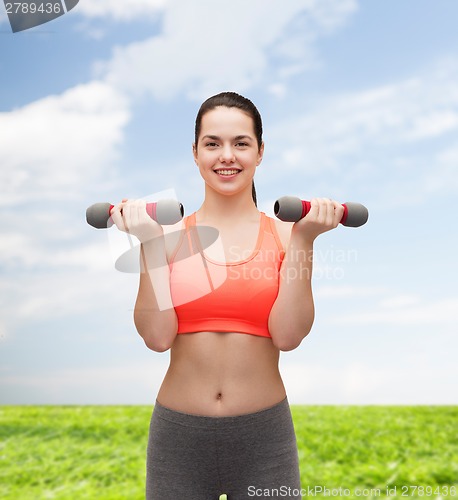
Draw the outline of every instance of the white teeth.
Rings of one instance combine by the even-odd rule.
[[[217,174],[224,175],[233,175],[239,172],[239,170],[217,170],[215,171]]]

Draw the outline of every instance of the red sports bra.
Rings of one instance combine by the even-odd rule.
[[[206,256],[201,243],[201,237],[207,226],[196,226],[195,213],[185,218],[185,229],[170,262],[170,283],[172,299],[178,319],[178,334],[206,331],[215,332],[237,332],[266,337],[271,337],[268,328],[268,320],[271,309],[278,293],[280,267],[285,253],[275,227],[275,221],[261,212],[260,227],[255,248],[246,258],[233,262],[219,262]]]

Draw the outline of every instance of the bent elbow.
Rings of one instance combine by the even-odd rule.
[[[145,344],[150,350],[160,353],[164,352],[170,349],[175,339],[176,335],[176,330],[171,329],[167,331],[163,329],[158,331],[153,328],[148,328],[147,331],[138,328],[138,334],[142,337]]]
[[[283,332],[279,335],[272,335],[272,340],[275,347],[281,351],[285,352],[293,350],[300,346],[302,340],[310,333],[310,329],[306,330],[302,330],[299,332],[292,332],[288,334],[287,332]]]
[[[175,339],[175,335],[156,335],[150,334],[152,335],[144,335],[146,336],[141,335],[146,346],[150,349],[155,352],[164,352],[169,350],[172,346],[173,342]]]
[[[173,342],[163,338],[147,338],[143,337],[144,342],[147,347],[151,350],[160,353],[164,352],[170,349],[172,345]]]
[[[291,351],[295,349],[299,346],[301,342],[297,342],[299,343],[289,343],[282,346],[280,350],[283,352],[286,352]]]
[[[145,344],[150,350],[161,353],[170,349],[176,337],[178,329],[176,318],[175,316],[165,318],[154,321],[150,320],[146,321],[139,315],[134,317],[136,328],[138,333],[142,338]]]
[[[289,339],[278,339],[274,340],[273,338],[273,343],[275,347],[281,351],[285,352],[294,350],[295,349],[300,345],[302,339],[298,340],[294,339],[295,340]]]

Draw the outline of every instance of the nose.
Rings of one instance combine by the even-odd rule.
[[[225,163],[231,163],[235,162],[235,156],[231,146],[230,145],[226,145],[222,148],[220,156],[220,162]]]

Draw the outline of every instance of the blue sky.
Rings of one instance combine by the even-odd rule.
[[[49,23],[24,32],[12,34],[3,5],[0,9],[0,215],[0,404],[153,404],[170,355],[150,352],[136,332],[131,318],[139,275],[115,271],[114,260],[128,245],[121,234],[93,229],[85,223],[85,208],[96,201],[174,195],[183,203],[188,214],[200,207],[204,187],[190,155],[195,115],[202,99],[224,90],[235,90],[254,100],[264,119],[266,150],[256,180],[260,209],[273,216],[273,202],[282,195],[331,197],[341,201],[360,201],[370,209],[369,223],[359,229],[339,228],[317,239],[314,285],[316,318],[313,330],[296,351],[281,354],[281,367],[290,402],[305,404],[457,404],[458,305],[456,252],[457,242],[455,198],[458,192],[458,3],[449,1],[370,2],[357,0],[216,2],[82,0],[70,13]]]

